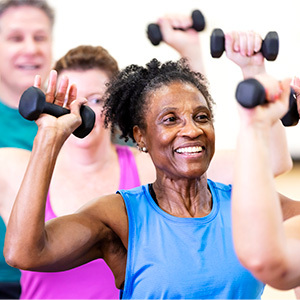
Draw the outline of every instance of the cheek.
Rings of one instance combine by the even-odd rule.
[[[95,122],[98,124],[99,124],[103,125],[104,123],[104,115],[102,113],[102,108],[98,108],[98,107],[96,108],[92,108],[95,113],[96,118]]]

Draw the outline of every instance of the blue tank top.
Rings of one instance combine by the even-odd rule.
[[[181,218],[170,215],[159,208],[150,195],[148,185],[141,186],[130,190],[120,190],[119,192],[124,199],[128,215],[129,229],[127,261],[124,288],[121,295],[123,299],[231,299],[259,299],[264,289],[264,284],[255,279],[239,262],[233,248],[231,218],[231,186],[224,185],[207,180],[212,196],[213,206],[210,214],[202,218]]]

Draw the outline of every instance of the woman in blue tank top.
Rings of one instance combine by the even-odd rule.
[[[76,267],[98,258],[103,258],[114,274],[116,286],[120,289],[120,296],[125,299],[256,299],[261,297],[265,285],[257,280],[239,262],[233,247],[231,228],[231,186],[207,180],[206,172],[215,151],[215,137],[212,108],[213,102],[208,90],[205,78],[199,73],[192,72],[184,59],[177,62],[167,62],[162,64],[154,58],[145,67],[133,65],[127,67],[109,84],[104,108],[105,125],[114,129],[118,126],[124,139],[132,138],[142,152],[149,152],[156,170],[156,182],[128,190],[119,190],[116,194],[103,196],[90,202],[75,213],[54,219],[44,224],[44,207],[56,159],[62,145],[68,137],[81,123],[79,107],[87,102],[83,98],[76,99],[76,88],[71,86],[67,96],[68,84],[67,78],[63,79],[55,94],[56,76],[51,72],[49,101],[59,104],[66,98],[71,113],[58,118],[45,114],[36,121],[39,127],[28,168],[21,186],[8,224],[5,251],[7,261],[18,268],[39,271],[61,271]]]

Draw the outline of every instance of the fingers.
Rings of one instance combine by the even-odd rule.
[[[41,76],[40,75],[36,75],[34,81],[34,87],[39,88],[41,88]]]
[[[165,16],[158,19],[158,24],[160,24],[162,22],[168,22],[171,28],[181,28],[185,29],[191,27],[192,25],[192,19],[190,16],[175,14],[171,15],[165,15]]]
[[[68,94],[68,99],[66,105],[67,108],[69,108],[71,104],[75,99],[76,101],[77,95],[77,88],[75,84],[72,84],[70,87]]]
[[[262,40],[260,36],[256,33],[253,31],[241,32],[233,31],[231,32],[226,34],[225,37],[225,41],[226,51],[231,50],[235,52],[239,52],[241,55],[250,57],[259,52],[261,48]]]
[[[297,98],[300,97],[300,78],[299,78],[295,76],[295,78],[294,76],[291,82],[291,87],[294,89],[295,93],[295,94]]]
[[[58,87],[54,102],[53,103],[60,106],[63,106],[65,101],[68,88],[69,82],[69,81],[68,77],[64,76],[61,79],[61,80]]]
[[[55,98],[56,85],[57,79],[57,72],[55,70],[51,70],[49,77],[48,86],[46,93],[46,102],[53,103]]]

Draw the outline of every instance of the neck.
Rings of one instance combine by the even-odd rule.
[[[10,90],[11,89],[7,89],[2,86],[0,86],[0,98],[2,102],[3,103],[8,106],[15,108],[18,108],[19,103],[22,92]]]
[[[153,189],[156,196],[157,202],[160,207],[169,214],[180,217],[203,217],[209,214],[211,210],[212,206],[212,201],[211,194],[208,187],[206,173],[199,178],[195,179],[187,179],[173,180],[169,178],[157,179],[153,185]]]
[[[111,143],[110,138],[106,140],[102,140],[101,143],[93,144],[89,146],[83,147],[79,142],[76,146],[76,142],[69,140],[63,146],[57,161],[57,167],[61,167],[71,169],[75,169],[79,168],[81,173],[83,169],[89,172],[98,171],[108,167],[110,162],[116,156],[115,147],[116,146]],[[72,136],[71,138],[76,138]]]

